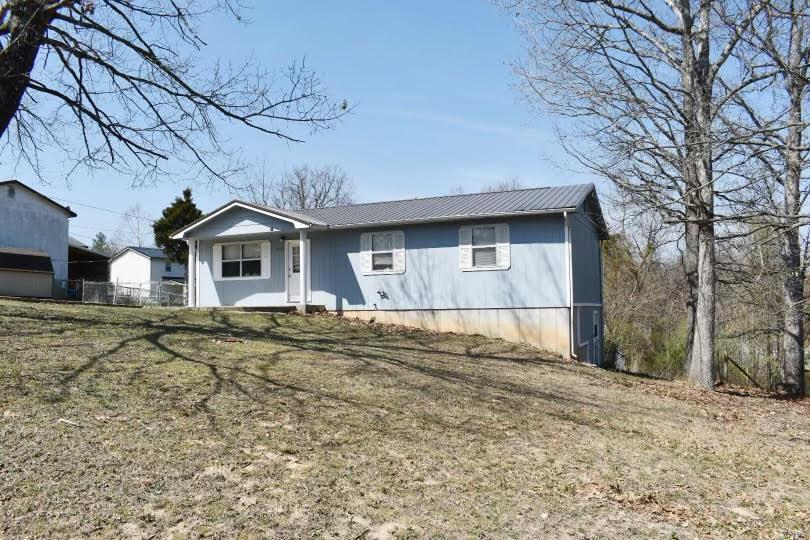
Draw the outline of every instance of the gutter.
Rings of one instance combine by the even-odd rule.
[[[569,212],[563,211],[565,234],[565,242],[566,278],[569,313],[569,340],[570,354],[573,359],[577,359],[575,342],[574,337],[574,303],[573,268],[570,227]]]
[[[398,225],[413,225],[427,223],[433,223],[467,221],[487,219],[492,219],[508,217],[519,217],[539,215],[552,215],[576,211],[575,207],[569,208],[558,208],[538,210],[520,211],[480,214],[466,214],[399,220],[367,222],[337,225],[329,225],[318,227],[318,229],[334,230],[357,229],[364,228],[387,227]]]

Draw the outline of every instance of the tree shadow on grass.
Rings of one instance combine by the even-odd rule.
[[[567,421],[585,421],[570,413],[571,409],[598,412],[625,404],[612,405],[562,388],[544,388],[500,373],[505,364],[535,366],[569,375],[576,368],[558,359],[550,358],[521,346],[482,338],[460,337],[414,331],[392,333],[375,328],[322,317],[305,317],[273,314],[244,316],[215,311],[210,312],[144,311],[126,310],[100,326],[119,329],[128,335],[112,338],[112,346],[94,354],[59,378],[55,401],[65,400],[80,379],[110,371],[109,364],[113,357],[125,355],[125,363],[133,366],[119,368],[130,372],[127,385],[144,384],[146,372],[177,362],[205,369],[208,388],[191,406],[192,410],[205,414],[213,427],[217,418],[216,397],[231,391],[264,407],[272,403],[268,396],[281,392],[310,396],[369,411],[385,410],[407,414],[407,410],[395,411],[386,401],[353,399],[336,390],[328,391],[321,387],[284,382],[271,375],[277,362],[294,360],[302,354],[314,354],[327,361],[334,359],[350,362],[343,369],[344,376],[374,378],[412,391],[426,401],[443,399],[450,395],[471,397],[493,409],[507,410],[523,406],[526,398],[555,404],[547,412]],[[96,330],[100,324],[98,318],[72,314],[49,314],[43,318],[35,311],[20,315],[19,319],[40,326],[38,330],[43,336],[68,335]],[[225,335],[244,340],[266,342],[273,350],[260,356],[240,356],[230,353],[230,359],[218,361],[206,358],[204,342],[216,335]],[[179,388],[168,398],[180,409],[188,401],[185,388]],[[148,357],[156,353],[162,358],[140,361],[127,355],[138,354]],[[426,420],[443,425],[447,424],[439,413]],[[27,329],[29,337],[37,332]],[[106,361],[107,369],[99,368]]]

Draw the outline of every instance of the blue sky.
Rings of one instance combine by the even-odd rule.
[[[275,173],[296,164],[339,164],[354,179],[358,202],[444,194],[460,185],[466,192],[505,178],[517,177],[526,186],[573,183],[594,180],[557,167],[566,160],[554,137],[551,121],[532,112],[522,100],[508,63],[521,55],[521,43],[510,16],[485,0],[384,2],[370,1],[334,2],[256,1],[247,26],[207,19],[201,28],[210,45],[203,53],[205,63],[219,58],[237,60],[252,55],[268,67],[280,67],[304,55],[336,99],[346,98],[355,108],[333,129],[310,136],[305,143],[292,145],[240,130],[234,132],[232,143],[243,149],[248,159],[265,163]],[[169,178],[157,185],[133,189],[128,179],[101,172],[66,184],[54,166],[49,173],[49,185],[40,185],[24,167],[2,170],[1,177],[15,177],[56,198],[121,211],[137,202],[153,217],[185,187]],[[71,234],[87,241],[98,229],[110,233],[118,227],[122,216],[72,204],[79,216],[71,221]],[[191,186],[199,206],[206,212],[232,198],[225,189],[201,184]]]

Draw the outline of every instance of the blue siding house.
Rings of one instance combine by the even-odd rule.
[[[588,184],[383,202],[291,211],[233,200],[174,234],[189,243],[189,307],[249,306],[254,307],[293,307],[304,311],[314,306],[349,316],[442,331],[474,333],[528,343],[595,364],[602,362],[602,282],[600,242],[607,233],[594,185]]]

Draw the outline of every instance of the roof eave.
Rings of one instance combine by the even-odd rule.
[[[492,213],[483,214],[446,216],[416,219],[396,220],[380,222],[368,222],[352,224],[334,225],[327,226],[327,229],[351,229],[415,224],[466,221],[486,219],[517,217],[537,215],[549,215],[560,214],[564,212],[573,212],[577,210],[577,207],[562,207],[560,208],[514,212]]]

